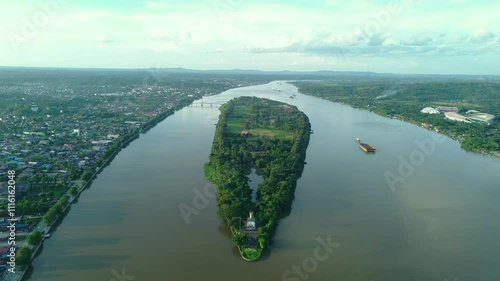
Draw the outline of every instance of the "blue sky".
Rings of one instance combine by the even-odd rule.
[[[351,1],[329,0],[312,1],[294,0],[283,1],[221,0],[182,1],[174,0],[109,0],[105,1],[89,0],[1,0],[0,5],[0,65],[11,66],[85,67],[120,68],[181,67],[201,69],[230,69],[291,70],[312,71],[316,70],[369,71],[392,73],[487,74],[500,75],[500,23],[498,19],[500,12],[500,1],[451,0],[435,1],[427,0],[373,1],[355,0]]]

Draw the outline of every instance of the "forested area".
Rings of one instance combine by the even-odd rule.
[[[210,181],[217,185],[217,195],[219,211],[219,215],[226,220],[231,229],[239,231],[240,222],[245,220],[249,211],[254,211],[259,226],[257,235],[258,247],[260,252],[269,244],[274,234],[280,218],[290,210],[293,199],[297,180],[302,174],[306,152],[309,141],[311,127],[307,116],[295,107],[271,100],[252,97],[244,97],[231,100],[220,108],[221,112],[217,125],[209,162],[205,166],[206,175]],[[252,202],[252,191],[249,186],[247,175],[251,168],[255,168],[263,175],[264,181],[259,185],[256,201]],[[238,247],[245,246],[246,241],[241,239],[233,239]],[[248,134],[242,134],[243,129]]]
[[[399,119],[416,124],[427,123],[432,124],[434,129],[459,141],[465,150],[481,152],[486,152],[500,151],[500,123],[497,119],[491,125],[476,123],[463,123],[444,119],[444,114],[429,115],[419,111],[425,107],[450,106],[459,108],[461,113],[472,110],[488,113],[500,117],[500,83],[493,80],[463,79],[407,79],[387,78],[376,81],[353,80],[347,81],[309,81],[293,82],[299,89],[301,93],[318,97],[332,101],[371,111],[381,115]]]

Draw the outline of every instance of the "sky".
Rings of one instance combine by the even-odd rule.
[[[476,0],[400,0],[393,1],[367,0],[269,0],[265,1],[241,0],[105,0],[0,0],[0,66],[111,68],[162,68],[179,67],[199,69],[243,69],[311,71],[322,70],[345,71],[369,71],[385,73],[452,74],[500,75],[500,2]]]

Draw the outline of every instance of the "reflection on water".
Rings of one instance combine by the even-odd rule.
[[[498,255],[500,247],[499,203],[500,161],[496,158],[464,152],[457,143],[449,140],[437,145],[434,152],[392,191],[383,174],[388,171],[397,173],[402,157],[407,159],[417,148],[415,140],[430,139],[433,133],[410,124],[299,94],[292,85],[272,83],[265,85],[235,89],[216,96],[204,98],[204,102],[222,103],[234,97],[248,95],[270,98],[295,105],[309,116],[314,131],[307,152],[307,164],[298,182],[291,214],[281,221],[271,248],[258,263],[245,263],[232,244],[229,231],[217,215],[216,201],[211,199],[191,217],[187,225],[178,208],[179,204],[193,205],[193,190],[202,190],[206,183],[202,166],[208,159],[219,112],[216,108],[187,107],[165,120],[123,150],[82,195],[50,239],[46,240],[42,253],[33,264],[34,270],[30,280],[57,281],[112,280],[112,270],[124,269],[138,280],[243,280],[282,280],[283,273],[312,256],[318,244],[315,238],[331,236],[332,240],[341,245],[327,260],[319,262],[316,269],[308,273],[308,280],[370,281],[433,281],[452,280],[456,277],[461,281],[499,280]],[[358,136],[377,147],[376,155],[368,155],[361,151],[355,141]],[[258,182],[258,176],[249,183],[255,187]]]

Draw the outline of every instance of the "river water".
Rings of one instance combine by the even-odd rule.
[[[123,150],[80,197],[50,239],[45,241],[42,253],[34,260],[32,274],[25,280],[56,281],[132,281],[165,280],[169,281],[282,280],[367,281],[465,281],[500,280],[500,222],[500,159],[466,152],[454,141],[413,125],[297,93],[295,86],[284,83],[273,82],[268,84],[230,90],[219,95],[203,98],[205,103],[222,103],[236,96],[259,96],[293,104],[309,116],[314,133],[311,137],[304,172],[299,180],[291,213],[281,221],[271,247],[259,262],[249,263],[242,260],[230,239],[229,231],[217,216],[216,202],[203,173],[203,165],[208,159],[219,111],[216,106],[188,107],[165,120]],[[377,147],[377,154],[369,155],[361,151],[355,141],[357,137]],[[325,250],[319,240],[337,244]],[[192,213],[182,215],[179,207]],[[424,143],[423,149],[416,142]]]

